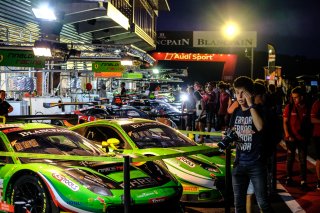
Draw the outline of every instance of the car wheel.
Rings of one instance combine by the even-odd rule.
[[[59,212],[57,207],[53,204],[47,189],[46,189],[44,184],[38,177],[30,175],[23,175],[17,179],[13,185],[10,197],[11,205],[18,201],[25,202],[28,206],[29,212],[34,213],[50,213]]]

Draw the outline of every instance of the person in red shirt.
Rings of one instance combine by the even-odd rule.
[[[229,121],[229,115],[227,111],[228,107],[229,99],[230,95],[226,92],[226,85],[224,82],[220,82],[218,86],[219,88],[220,96],[220,100],[219,98],[220,103],[218,113],[218,130],[224,130],[227,125],[228,125]]]
[[[316,189],[319,190],[320,190],[320,101],[318,98],[313,104],[311,110],[311,122],[313,125],[313,135],[312,133],[313,142],[315,143],[316,153],[316,168],[317,182]]]
[[[300,185],[303,189],[307,187],[306,178],[306,173],[307,143],[307,139],[301,132],[303,120],[308,117],[308,112],[307,107],[304,100],[304,96],[305,92],[302,88],[298,86],[293,89],[291,93],[291,97],[293,102],[292,104],[287,104],[284,110],[283,115],[283,124],[285,140],[287,148],[287,165],[286,163],[287,171],[287,175],[286,184],[293,186],[293,181],[292,177],[293,173],[293,165],[295,158],[296,149],[298,149],[300,168],[300,172],[301,180]]]

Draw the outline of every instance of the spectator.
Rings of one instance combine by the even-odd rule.
[[[236,212],[246,212],[246,195],[250,179],[253,185],[259,207],[264,213],[273,212],[267,197],[267,178],[266,168],[267,166],[265,160],[262,156],[263,150],[263,129],[264,123],[259,108],[254,104],[253,93],[253,82],[250,78],[242,76],[237,78],[234,82],[234,87],[237,100],[240,106],[234,112],[231,119],[230,126],[235,129],[236,133],[241,140],[242,141],[236,144],[236,155],[232,175],[232,180],[234,195],[234,199]]]
[[[316,189],[319,190],[320,190],[320,100],[318,99],[313,103],[311,111],[311,121],[313,125],[313,133],[312,137],[316,150],[316,168],[317,182]]]
[[[6,101],[5,100],[6,96],[6,92],[4,90],[0,90],[0,116],[6,116],[13,111],[13,107]]]
[[[99,97],[101,98],[105,98],[106,96],[106,85],[104,84],[102,84],[99,91]]]
[[[220,82],[218,86],[219,87],[220,97],[220,102],[218,114],[218,125],[217,129],[220,130],[224,129],[227,125],[228,124],[229,116],[227,112],[229,100],[230,95],[226,92],[226,84],[225,86],[224,82]]]
[[[127,91],[126,90],[125,86],[125,82],[121,82],[120,87],[120,95],[122,96],[126,96]]]
[[[207,131],[210,132],[211,132],[212,127],[214,127],[215,119],[214,115],[216,111],[216,106],[215,101],[216,97],[216,93],[213,91],[214,87],[213,82],[212,84],[211,82],[207,84],[207,88],[206,95],[207,98],[206,103],[206,117]]]
[[[187,96],[186,100],[182,103],[182,110],[183,114],[185,112],[187,113],[186,122],[186,130],[195,130],[196,109],[196,100],[194,96],[194,88],[191,86],[190,85],[187,89]]]
[[[196,100],[196,117],[197,115],[196,124],[196,129],[199,131],[204,131],[205,125],[205,118],[206,120],[205,113],[205,106],[201,92],[202,88],[201,84],[199,82],[195,82],[194,84],[194,88],[195,92],[194,91],[194,96]],[[199,138],[199,142],[204,142],[204,138],[203,135],[200,135]]]
[[[310,123],[311,125],[309,114],[304,98],[305,91],[299,86],[294,88],[291,92],[292,104],[287,104],[284,110],[283,115],[283,124],[285,140],[287,148],[287,175],[286,184],[293,186],[293,181],[292,177],[293,175],[293,165],[295,158],[296,149],[298,149],[299,160],[300,166],[300,179],[301,177],[300,186],[305,190],[307,186],[306,177],[307,161],[307,153],[308,137],[305,132],[304,128]]]

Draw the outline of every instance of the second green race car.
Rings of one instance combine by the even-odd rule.
[[[158,162],[169,169],[169,171],[177,177],[183,186],[183,192],[182,201],[193,202],[208,202],[219,201],[223,199],[222,193],[224,189],[225,167],[225,161],[224,157],[218,149],[215,150],[204,145],[199,145],[178,131],[172,128],[155,121],[143,119],[118,119],[114,120],[101,120],[78,125],[70,128],[72,130],[99,144],[104,141],[105,144],[115,151],[128,154],[141,154],[147,156],[157,156],[174,154],[193,151],[193,152],[209,149],[213,151],[206,154],[196,154],[188,156],[177,157],[160,160]]]

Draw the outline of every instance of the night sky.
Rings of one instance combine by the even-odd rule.
[[[239,1],[221,0],[168,0],[171,12],[160,12],[157,28],[158,31],[215,31],[220,30],[221,26],[228,20],[232,20],[236,21],[243,31],[257,31],[258,37],[258,45],[255,51],[267,51],[267,44],[270,43],[274,45],[278,54],[282,54],[294,56],[299,55],[311,58],[320,58],[319,50],[320,46],[320,34],[319,19],[320,21],[319,2],[316,0],[308,0],[304,1],[296,0],[243,0]]]

